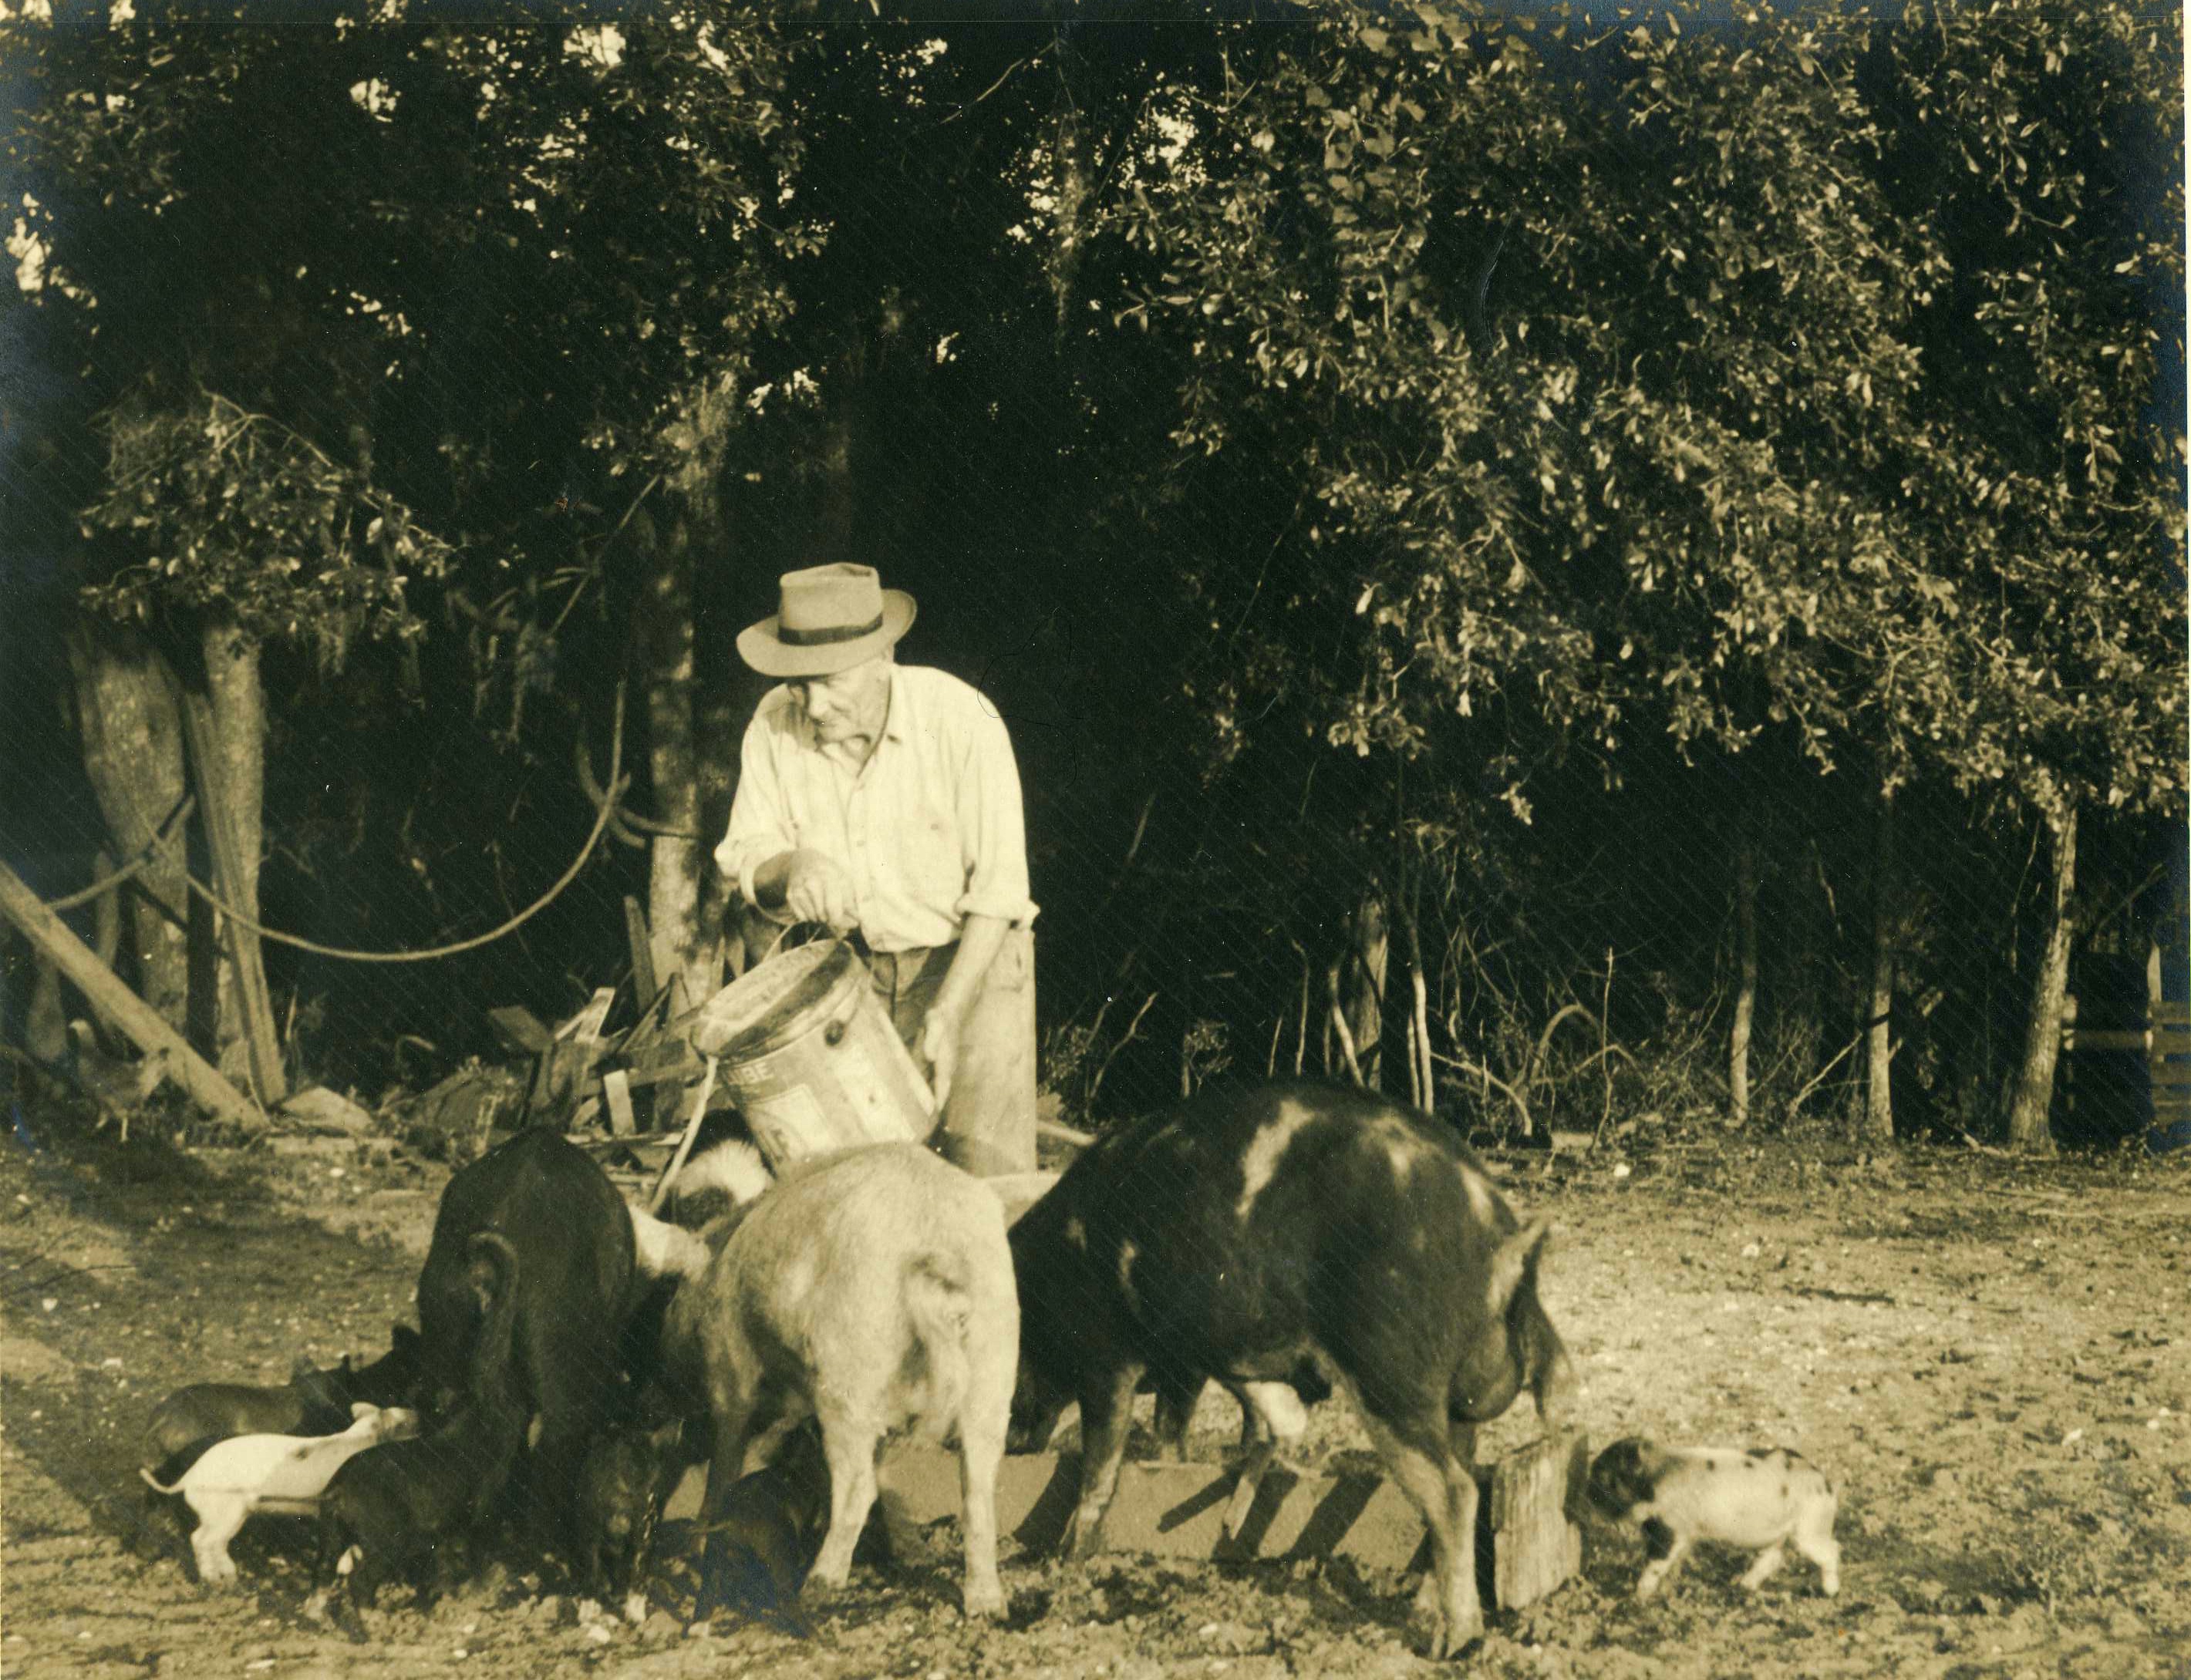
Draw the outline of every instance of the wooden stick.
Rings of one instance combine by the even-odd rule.
[[[671,1184],[688,1157],[716,1083],[719,1059],[710,1056],[686,1125],[675,1152],[656,1182],[649,1203],[649,1214],[658,1214]]]
[[[214,890],[224,903],[255,914],[256,904],[246,905],[244,886],[247,866],[232,809],[225,792],[215,728],[209,701],[203,695],[186,693],[182,697],[182,721],[199,792],[198,806],[212,860]],[[259,936],[236,915],[221,916],[234,973],[251,1073],[262,1102],[276,1105],[287,1094],[286,1076],[276,1035]]]
[[[1357,1053],[1354,1040],[1338,997],[1335,978],[1330,1008],[1330,1019],[1335,1028],[1346,1064],[1355,1085],[1363,1087],[1366,1084]]]
[[[0,913],[22,930],[34,948],[74,984],[105,1019],[135,1042],[147,1056],[164,1058],[162,1070],[178,1081],[201,1107],[248,1132],[264,1132],[266,1118],[156,1013],[121,982],[11,869],[0,863]]]
[[[1488,1086],[1494,1087],[1508,1096],[1520,1118],[1522,1132],[1524,1137],[1534,1136],[1533,1120],[1525,1099],[1517,1089],[1477,1064],[1465,1059],[1433,1052],[1433,1060],[1443,1062],[1462,1072],[1477,1076]]]
[[[1084,1149],[1091,1146],[1096,1140],[1092,1134],[1058,1121],[1038,1118],[1036,1127],[1037,1133]]]
[[[1435,1109],[1435,1094],[1427,1007],[1427,985],[1417,948],[1416,958],[1410,969],[1416,1051],[1420,1059],[1422,1098],[1420,1105],[1426,1113]]]

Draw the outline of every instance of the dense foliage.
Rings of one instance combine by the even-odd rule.
[[[34,63],[37,95],[9,144],[28,192],[11,244],[45,381],[14,476],[32,509],[9,558],[44,614],[117,610],[171,637],[218,607],[270,645],[269,917],[331,941],[422,944],[487,923],[559,871],[592,818],[570,763],[598,751],[620,680],[656,681],[628,749],[651,809],[713,838],[751,682],[727,651],[789,565],[867,557],[923,603],[907,650],[976,680],[1012,723],[1028,787],[1052,1081],[1072,1099],[1128,1106],[1219,1072],[1334,1058],[1329,1009],[1397,1045],[1419,973],[1428,1041],[1368,1070],[1403,1093],[1421,1056],[1469,1117],[1665,1114],[1720,1105],[1745,928],[1758,929],[1758,1108],[1853,1091],[1843,1047],[1891,992],[1904,1125],[1995,1126],[2052,928],[2037,849],[2072,847],[2089,999],[2160,914],[2154,862],[2181,846],[2185,797],[2181,66],[2173,22],[2137,0],[1627,14],[1339,1],[1152,21],[1090,3],[978,26],[925,9],[703,0],[621,14],[394,3],[270,30],[227,8],[0,20],[0,51]],[[566,1008],[620,968],[630,854],[606,852],[526,940],[400,981],[274,956],[277,990],[333,1002],[305,1055],[362,1079],[407,1031],[450,1056],[480,1041],[456,999]],[[11,814],[11,849],[85,844],[83,826]],[[1901,843],[1883,864],[1875,810],[1891,799]],[[55,768],[54,810],[84,807]]]

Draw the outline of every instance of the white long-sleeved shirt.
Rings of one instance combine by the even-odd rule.
[[[945,945],[958,939],[965,917],[980,913],[1027,925],[1038,911],[1029,896],[1021,791],[1016,762],[1003,718],[976,690],[941,669],[893,665],[885,723],[870,758],[856,770],[821,750],[812,724],[787,684],[765,695],[743,739],[740,775],[726,836],[714,854],[719,870],[755,906],[754,873],[762,864],[788,849],[811,849],[845,866],[853,883],[857,924],[871,949],[881,952]]]

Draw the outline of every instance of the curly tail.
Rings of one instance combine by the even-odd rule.
[[[927,1427],[939,1439],[956,1423],[968,1392],[970,1376],[965,1346],[971,1308],[959,1268],[944,1253],[930,1252],[908,1259],[902,1277],[902,1298],[913,1336],[925,1358],[928,1374],[928,1403],[923,1411]]]
[[[156,1479],[150,1469],[139,1467],[139,1474],[147,1485],[162,1495],[174,1495],[181,1490],[181,1479],[173,1486],[162,1484]]]

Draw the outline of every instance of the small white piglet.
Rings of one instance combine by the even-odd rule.
[[[408,1408],[381,1408],[361,1401],[351,1407],[355,1422],[343,1433],[318,1437],[253,1433],[225,1439],[208,1449],[172,1485],[162,1484],[142,1467],[139,1474],[157,1493],[182,1496],[198,1519],[191,1540],[202,1582],[234,1581],[238,1572],[227,1551],[228,1543],[253,1513],[313,1515],[319,1497],[340,1467],[357,1453],[380,1443],[418,1433],[418,1415]]]
[[[1636,1597],[1648,1599],[1658,1592],[1699,1540],[1719,1542],[1756,1553],[1738,1585],[1756,1589],[1781,1567],[1788,1544],[1818,1566],[1826,1597],[1838,1592],[1840,1548],[1832,1534],[1838,1510],[1838,1491],[1822,1472],[1790,1450],[1671,1449],[1630,1437],[1609,1445],[1591,1465],[1587,1490],[1591,1512],[1607,1521],[1641,1530],[1651,1559],[1636,1583]]]

